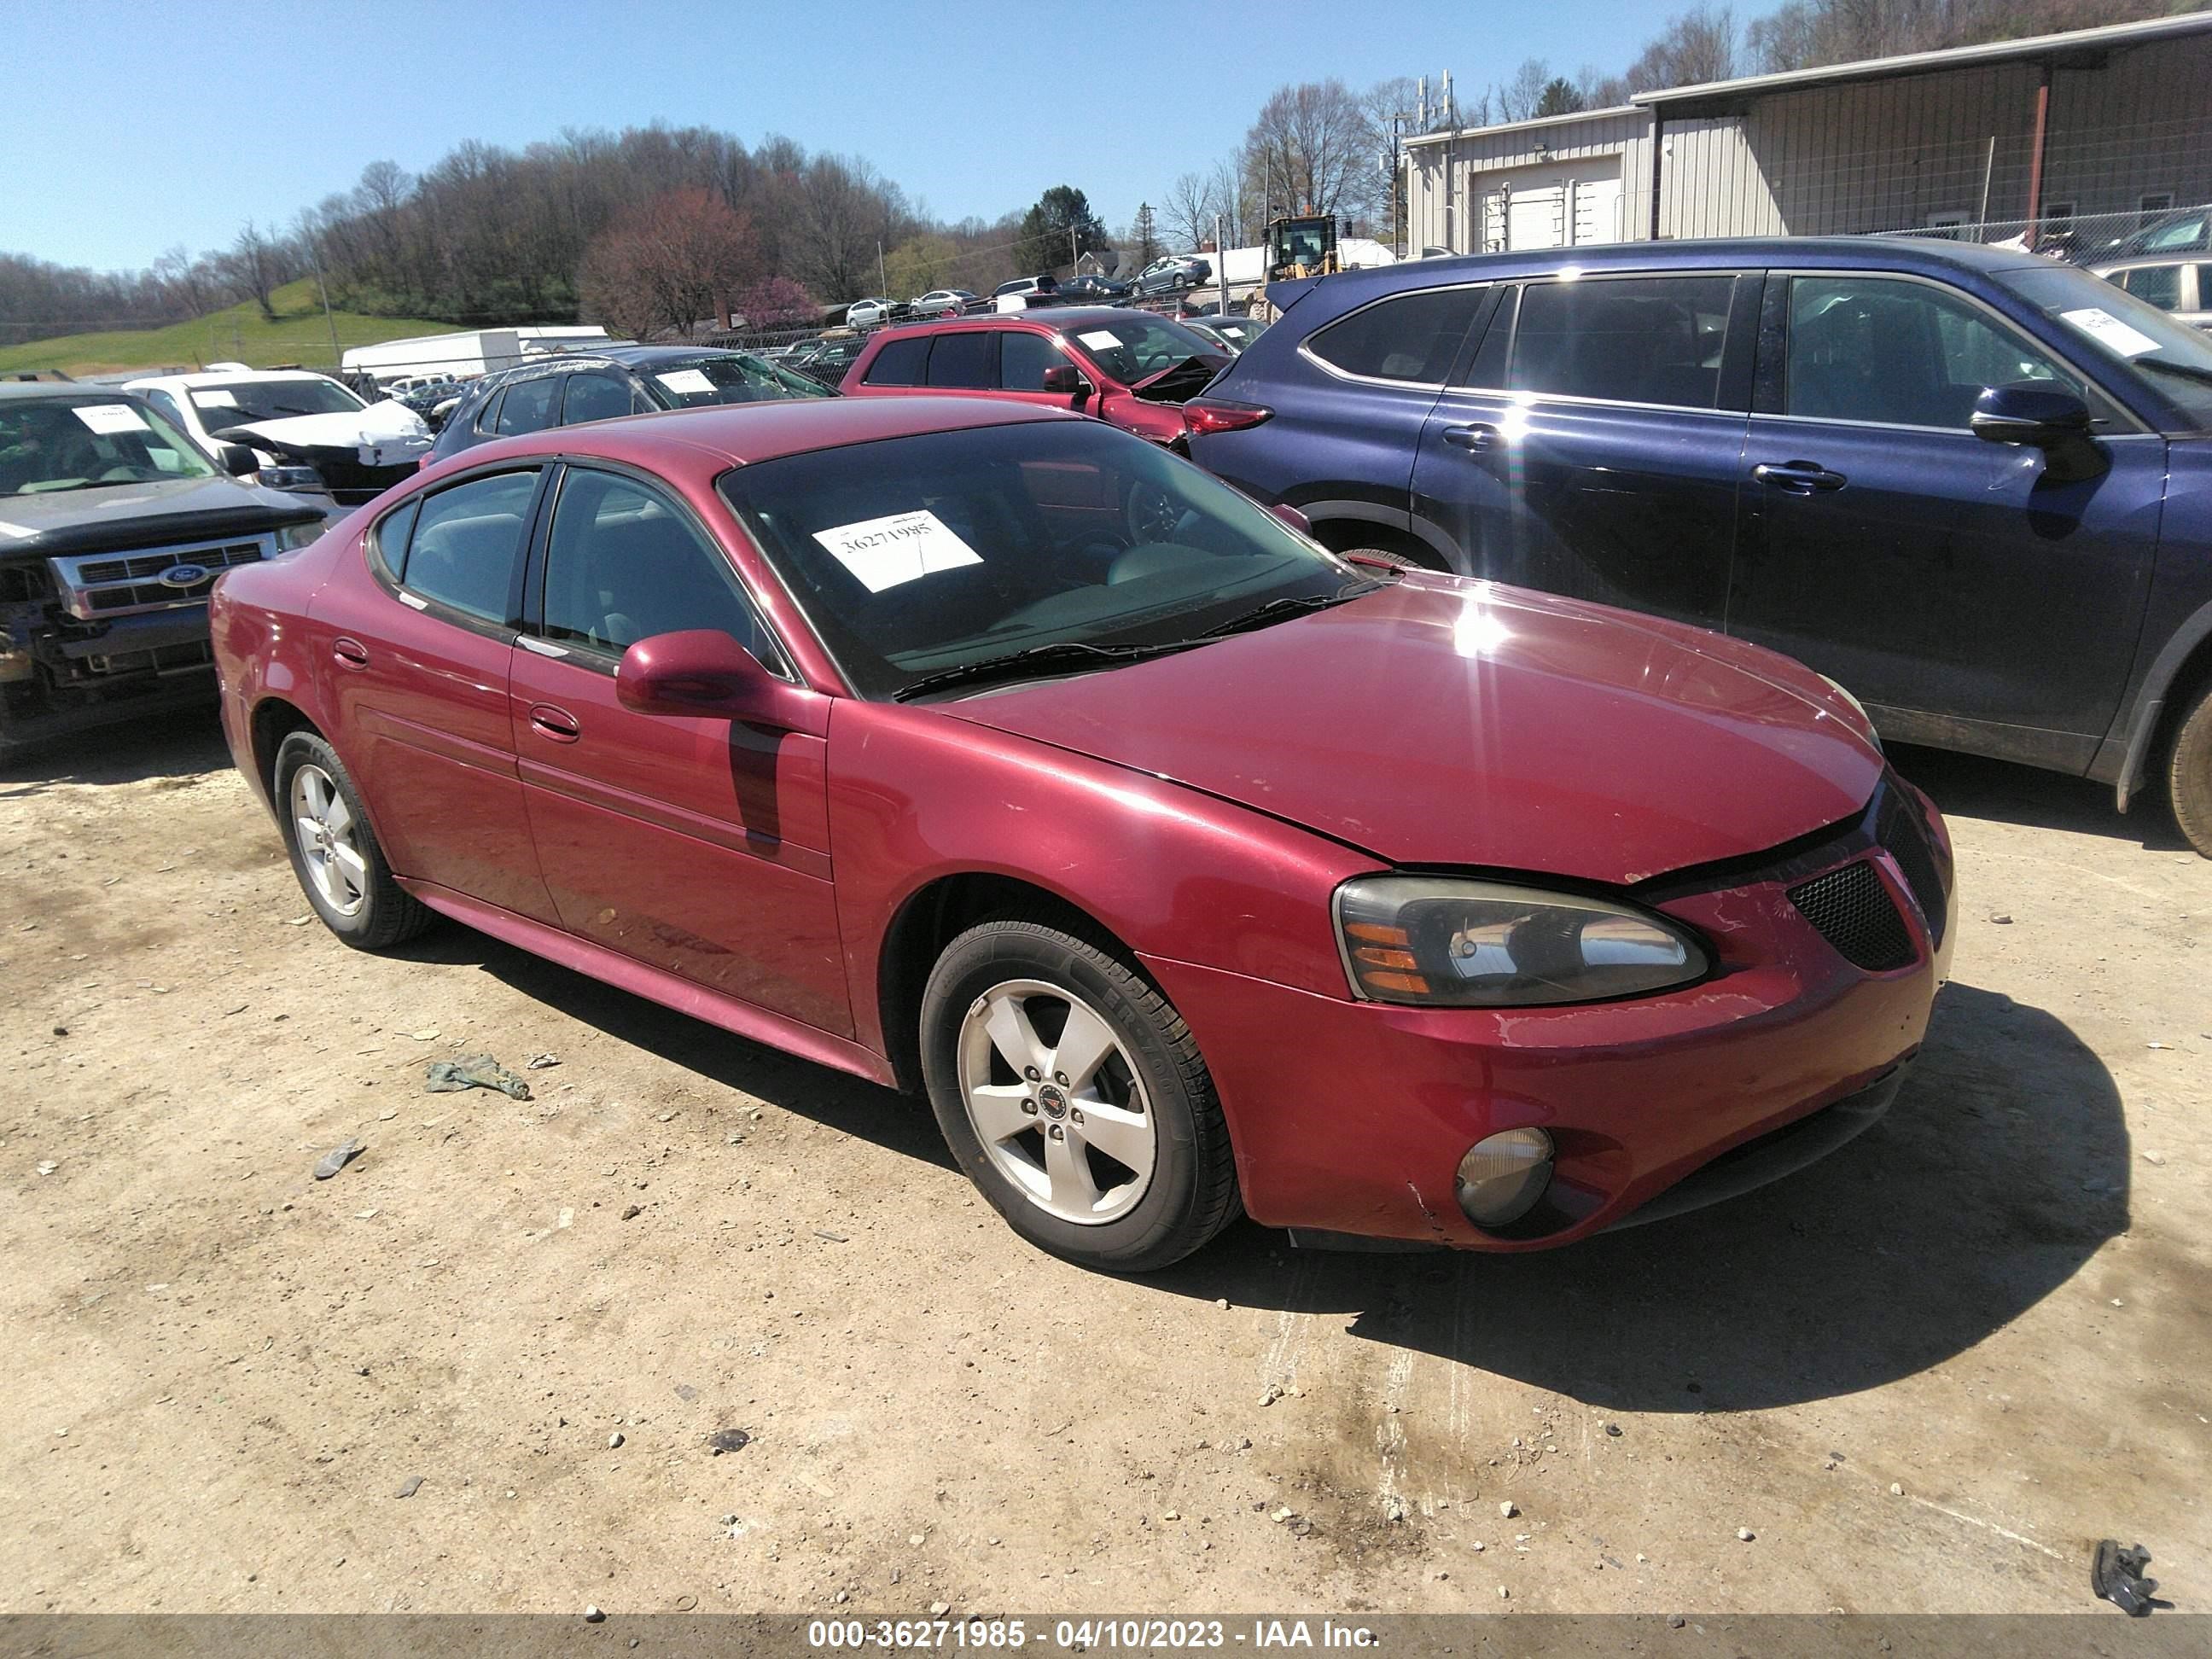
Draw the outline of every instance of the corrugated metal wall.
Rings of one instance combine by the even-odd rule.
[[[1989,219],[2002,224],[2026,214],[2038,67],[2021,62],[1766,95],[1742,115],[1668,118],[1663,126],[1661,235],[1670,237],[1855,234],[1924,227],[1948,216],[1980,220],[1986,171]],[[2212,200],[2212,36],[2197,36],[2112,52],[2102,66],[2053,71],[2043,200],[2071,205],[2077,216],[2135,213],[2144,195],[2170,194],[2177,204]],[[1451,143],[1451,212],[1446,212],[1443,144],[1410,149],[1413,243],[1480,250],[1486,177],[1550,159],[1620,155],[1625,234],[1641,239],[1650,227],[1650,115],[1642,110],[1488,131]]]

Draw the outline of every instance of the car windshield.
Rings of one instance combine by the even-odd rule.
[[[138,404],[120,399],[60,398],[0,402],[0,495],[15,495],[216,476],[216,471],[198,448],[159,416]]]
[[[724,476],[720,490],[813,623],[856,693],[890,699],[927,679],[1020,652],[1060,647],[1079,659],[1085,647],[1137,651],[1190,640],[1278,599],[1322,604],[1361,580],[1356,573],[1231,488],[1158,447],[1095,422],[1048,421],[924,434],[756,462]]]
[[[749,353],[726,351],[679,362],[658,362],[641,370],[651,384],[657,400],[670,408],[817,398],[831,395],[822,386]]]
[[[1997,273],[1997,281],[2062,325],[2104,359],[2138,374],[2182,410],[2194,429],[2212,428],[2212,337],[2105,281],[2074,266],[2053,266]]]
[[[187,394],[204,426],[211,433],[243,424],[303,416],[356,411],[367,406],[355,393],[335,381],[318,378],[298,380],[250,380],[191,386]]]
[[[1072,342],[1108,376],[1125,385],[1134,385],[1200,354],[1220,355],[1219,346],[1172,320],[1133,312],[1107,319],[1087,319],[1069,324],[1061,331],[1062,337]]]

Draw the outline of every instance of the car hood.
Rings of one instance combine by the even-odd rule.
[[[1486,582],[1419,575],[1335,607],[1182,653],[1099,672],[994,690],[936,706],[947,714],[1152,774],[1312,829],[1395,863],[1538,872],[1622,886],[1688,866],[1759,853],[1852,816],[1873,794],[1885,763],[1858,716],[1819,676],[1778,655],[1699,630]]]
[[[319,509],[301,499],[220,476],[198,479],[175,479],[0,497],[0,556],[155,544],[171,540],[211,539],[232,534],[254,533],[320,517]]]
[[[391,465],[419,457],[429,450],[433,440],[422,416],[395,400],[386,400],[362,410],[294,416],[220,428],[204,412],[212,434],[225,441],[242,441],[277,453],[300,454],[314,449],[353,451],[363,465]]]

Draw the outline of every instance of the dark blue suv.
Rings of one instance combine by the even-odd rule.
[[[2148,783],[2166,793],[2191,843],[2212,857],[2212,340],[2082,270],[2021,253],[1925,240],[1848,239],[1643,244],[1431,261],[1273,285],[1286,314],[1185,408],[1194,459],[1260,499],[1301,509],[1322,542],[1668,617],[1772,647],[1809,663],[1856,694],[1887,735],[2087,775],[2116,787],[2121,806]]]

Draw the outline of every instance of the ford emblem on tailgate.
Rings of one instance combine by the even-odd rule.
[[[205,567],[190,563],[179,563],[160,573],[156,579],[163,586],[179,590],[194,586],[208,580],[210,573]]]

